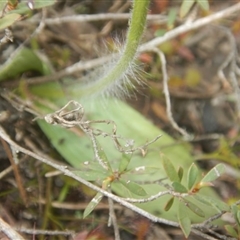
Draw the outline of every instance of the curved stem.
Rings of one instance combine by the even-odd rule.
[[[78,95],[82,96],[86,96],[92,94],[102,92],[117,81],[122,78],[129,68],[131,64],[135,57],[141,38],[143,31],[144,31],[147,14],[148,7],[149,3],[149,0],[134,0],[133,5],[133,9],[132,13],[125,47],[121,57],[117,63],[113,68],[113,69],[109,71],[107,75],[97,81],[96,81],[89,85],[83,87],[78,91]]]

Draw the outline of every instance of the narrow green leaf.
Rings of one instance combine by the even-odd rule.
[[[131,181],[127,181],[120,179],[119,182],[126,188],[131,192],[139,196],[146,196],[147,194],[145,190],[139,185]]]
[[[181,5],[180,10],[180,17],[182,18],[186,16],[195,2],[195,0],[184,0]]]
[[[180,182],[181,182],[184,172],[183,168],[180,166],[178,170],[178,175]]]
[[[200,172],[197,166],[195,166],[197,165],[193,163],[190,167],[188,171],[187,180],[188,191],[189,190],[191,190],[194,186],[197,180],[200,175]]]
[[[203,203],[209,206],[209,204],[215,208],[218,212],[225,211],[229,211],[229,205],[228,205],[222,201],[216,198],[213,198],[206,196],[198,194],[197,194],[193,196],[195,197],[194,198]]]
[[[197,0],[197,2],[202,9],[206,11],[210,10],[209,9],[209,4],[208,0]]]
[[[183,193],[187,193],[188,191],[187,190],[181,183],[177,182],[173,182],[172,185],[172,186],[176,192]]]
[[[100,167],[99,168],[99,163],[90,161],[86,161],[78,164],[79,165],[77,169],[69,169],[77,175],[83,178],[88,181],[96,181],[103,180],[107,177],[111,175],[111,171],[108,171]]]
[[[124,172],[127,168],[131,159],[132,155],[133,154],[129,154],[123,153],[122,156],[118,169],[119,173],[120,173]]]
[[[176,21],[177,15],[177,9],[175,8],[171,8],[168,14],[167,19],[167,23],[168,29],[172,29],[174,26],[174,22]]]
[[[8,61],[4,64],[0,66],[0,81],[15,77],[21,74],[26,71],[33,70],[38,72],[42,74],[46,74],[50,72],[50,68],[39,58],[35,52],[30,49],[23,47],[22,49],[18,51],[18,52],[11,61]],[[55,86],[56,88],[56,83]]]
[[[167,202],[164,208],[165,211],[171,210],[170,209],[172,206],[174,202],[174,197],[171,197]]]
[[[180,182],[180,180],[177,172],[170,160],[163,154],[161,154],[161,156],[163,164],[164,169],[169,179],[173,182]]]
[[[206,182],[210,182],[215,180],[222,175],[225,171],[225,165],[221,163],[217,165],[213,168],[205,175],[201,181],[202,183]]]
[[[98,155],[100,158],[100,159],[105,166],[107,166],[108,170],[112,171],[111,166],[107,157],[104,150],[101,146],[97,139],[95,137],[95,141]]]
[[[238,206],[234,204],[234,205],[231,206],[231,211],[235,219],[235,220],[240,227],[240,220],[238,218],[238,214],[239,210]]]
[[[55,2],[56,4],[56,0],[34,0],[33,7],[34,9],[38,9],[50,6],[54,4]],[[19,3],[16,9],[11,11],[12,12],[21,14],[25,14],[31,11],[29,7],[26,3],[27,2],[22,2],[20,3]]]
[[[240,222],[240,210],[238,210],[237,213],[237,218],[236,219],[238,223],[239,226],[240,224],[239,225]]]
[[[85,218],[92,212],[102,199],[103,198],[103,194],[101,193],[97,193],[96,195],[90,202],[87,206],[83,214],[83,218]]]
[[[185,205],[193,212],[197,215],[201,217],[205,217],[205,213],[202,211],[204,210],[202,210],[197,206],[191,202],[186,200],[185,199],[186,203]]]
[[[81,177],[86,180],[89,181],[97,181],[105,179],[108,175],[106,172],[96,171],[95,170],[91,171],[77,170],[75,170],[71,171],[77,175],[77,176]]]
[[[239,237],[237,232],[232,225],[225,225],[224,227],[228,233],[228,234],[237,239],[239,238],[237,237]]]
[[[4,29],[10,26],[16,21],[19,19],[20,19],[21,15],[20,15],[16,13],[13,13],[6,15],[2,18],[0,20],[0,30],[3,29]]]
[[[187,210],[185,205],[183,204],[185,203],[179,202],[178,211],[178,220],[181,228],[186,238],[188,238],[189,235],[191,231],[191,221],[187,214],[186,213]]]

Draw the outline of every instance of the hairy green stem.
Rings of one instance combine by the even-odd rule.
[[[88,85],[83,87],[78,91],[78,95],[82,96],[86,96],[102,92],[117,81],[122,78],[129,68],[136,55],[137,51],[145,26],[146,19],[149,2],[149,0],[134,0],[132,13],[125,47],[121,57],[114,67],[109,71],[107,75],[100,79]]]

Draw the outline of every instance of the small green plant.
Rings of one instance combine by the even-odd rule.
[[[78,176],[101,187],[84,211],[83,216],[88,217],[105,195],[119,202],[124,201],[124,205],[156,222],[160,222],[174,226],[180,226],[187,238],[192,230],[203,229],[207,231],[214,220],[218,219],[226,212],[232,213],[236,222],[235,226],[225,225],[227,232],[234,237],[239,237],[239,223],[240,219],[239,202],[229,206],[219,199],[210,188],[215,180],[225,172],[224,164],[219,164],[212,168],[205,176],[194,162],[187,148],[176,146],[166,149],[160,149],[161,153],[154,154],[148,149],[153,146],[158,149],[163,145],[175,145],[174,140],[169,136],[148,122],[122,102],[118,103],[113,99],[106,99],[108,106],[103,110],[103,105],[99,104],[97,99],[96,108],[94,112],[88,111],[94,116],[95,120],[84,120],[84,108],[76,101],[71,101],[58,111],[46,115],[45,119],[48,124],[40,120],[38,122],[40,126],[53,145],[72,166],[69,175]],[[126,91],[127,85],[131,84],[128,75],[132,71],[143,31],[144,31],[149,1],[145,0],[141,1],[135,0],[133,4],[133,9],[125,46],[116,63],[107,74],[86,85],[75,84],[70,88],[70,92],[75,94],[74,98],[82,101],[83,96],[87,97],[93,95],[117,96],[119,91]],[[2,66],[0,70],[0,80],[6,80],[6,78],[18,75],[31,67],[44,75],[49,73],[40,59],[29,49],[23,48],[15,57],[9,65]],[[34,8],[41,8],[53,4],[54,0],[44,1],[35,0],[21,3],[10,1],[4,3],[7,7],[0,20],[0,29],[6,29],[5,39],[11,40],[8,29],[14,22],[19,20]],[[35,94],[47,98],[59,105],[67,101],[58,83],[50,83],[29,88]],[[208,0],[183,0],[179,15],[184,18],[194,4],[198,4],[202,9],[208,10]],[[60,125],[66,128],[78,127],[86,134],[91,143],[91,151],[93,149],[94,161],[89,161],[92,157],[87,146],[88,142],[64,129],[49,125]],[[49,111],[48,107],[41,103],[36,107],[43,114]],[[105,112],[113,113],[115,120],[101,120],[106,118]],[[101,142],[100,138],[110,139],[114,147]],[[163,143],[158,145],[155,141],[163,134]],[[117,134],[117,125],[119,133],[134,138],[129,140]],[[176,16],[175,12],[168,23],[170,28]],[[98,125],[105,127],[111,126],[110,131],[102,130]],[[161,212],[161,218],[151,213]],[[144,144],[141,143],[147,139],[154,139]],[[138,204],[142,209],[136,207],[129,203]],[[11,71],[17,67],[22,66],[18,71]],[[115,152],[122,156],[116,158]],[[85,101],[84,106],[89,109],[88,105]],[[139,146],[135,148],[135,140]],[[144,161],[140,161],[145,157]]]
[[[201,189],[205,187],[213,186],[212,182],[222,175],[225,171],[225,164],[219,164],[214,167],[204,176],[194,163],[191,165],[186,174],[183,168],[176,169],[172,163],[165,155],[161,154],[160,158],[162,162],[163,169],[165,170],[166,178],[162,179],[157,179],[155,182],[164,187],[166,191],[162,191],[152,195],[149,194],[144,187],[133,181],[129,180],[131,174],[139,175],[139,173],[150,174],[161,170],[161,166],[153,168],[149,168],[144,166],[133,169],[129,167],[131,160],[133,154],[139,149],[143,155],[147,152],[147,147],[161,137],[159,136],[140,147],[134,147],[133,140],[127,140],[117,135],[117,127],[113,121],[103,120],[93,121],[83,120],[84,113],[83,108],[77,101],[70,101],[67,105],[55,112],[45,116],[46,123],[57,124],[67,128],[76,126],[80,127],[82,131],[86,133],[91,140],[94,153],[95,162],[83,162],[78,169],[72,170],[75,174],[80,176],[86,180],[95,182],[101,185],[102,189],[106,191],[114,191],[116,188],[121,190],[122,194],[129,202],[142,203],[150,202],[167,195],[171,196],[164,207],[165,211],[169,211],[176,200],[179,208],[177,216],[178,222],[185,236],[188,237],[191,231],[192,225],[191,215],[187,214],[189,210],[201,218],[206,218],[204,207],[211,205],[217,212],[222,214],[230,210],[229,206],[223,202],[211,197],[198,194]],[[123,154],[116,170],[109,160],[105,151],[97,139],[98,136],[110,137],[114,143],[117,150]],[[98,192],[85,209],[83,216],[86,217],[92,212],[102,199],[104,195],[102,192]],[[93,124],[99,124],[99,123],[108,125],[112,123],[112,133],[105,132],[97,128],[92,127]],[[185,174],[187,181],[182,182]],[[214,220],[214,217],[207,220],[210,222]],[[71,111],[67,109],[72,105]],[[124,141],[124,146],[119,142]],[[143,185],[148,182],[142,182]],[[239,217],[237,212],[235,215]],[[236,211],[236,208],[232,208]]]

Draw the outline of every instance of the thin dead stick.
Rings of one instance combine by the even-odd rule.
[[[125,200],[89,182],[79,176],[74,174],[74,172],[70,171],[66,165],[62,165],[58,163],[57,164],[54,160],[43,154],[36,154],[22,147],[17,144],[12,140],[10,138],[2,127],[0,125],[0,137],[10,144],[13,147],[17,150],[40,161],[41,162],[53,167],[54,168],[60,171],[65,175],[70,177],[78,181],[92,189],[115,201],[137,213],[145,217],[154,222],[157,222],[165,224],[170,226],[179,227],[179,224],[176,222],[164,219],[164,218],[157,217],[146,211],[137,207],[137,206],[133,205]],[[198,228],[198,227],[193,225],[193,228]]]
[[[92,189],[103,194],[105,196],[110,198],[124,206],[141,215],[149,219],[154,222],[157,222],[165,224],[170,226],[179,227],[179,224],[176,222],[164,219],[164,218],[157,217],[146,211],[137,207],[117,196],[87,181],[74,173],[74,172],[70,171],[66,165],[61,165],[57,163],[52,159],[46,156],[45,155],[41,156],[30,151],[20,146],[13,141],[7,134],[4,129],[0,126],[0,137],[2,138],[12,146],[19,151],[40,161],[60,171],[65,175],[70,177],[78,181]]]
[[[189,31],[197,29],[213,22],[220,19],[225,18],[240,10],[240,3],[238,3],[228,8],[203,18],[201,18],[195,21],[190,23],[186,22],[186,23],[166,33],[164,36],[156,38],[144,44],[139,48],[140,52],[149,51],[153,48],[183,33],[185,33]]]
[[[130,13],[105,13],[103,14],[90,14],[92,15],[85,14],[81,15],[67,16],[55,18],[49,18],[45,20],[45,23],[48,25],[52,25],[65,23],[74,22],[88,22],[97,21],[116,20],[129,20],[129,19],[131,15]],[[167,21],[167,17],[162,15],[156,14],[151,14],[153,15],[148,15],[147,18],[148,21],[157,21],[160,23],[164,23]],[[39,21],[36,19],[30,19],[29,22],[33,23]]]
[[[44,29],[45,25],[44,20],[46,16],[46,9],[43,8],[42,11],[42,17],[40,22],[38,26],[30,36],[26,38],[24,42],[17,48],[16,49],[9,57],[8,60],[0,67],[8,66],[13,60],[30,40],[37,35]]]
[[[115,212],[114,203],[112,199],[110,198],[108,198],[109,208],[109,219],[108,226],[109,226],[113,225],[115,240],[121,240],[120,235],[119,228],[117,222],[117,220]]]
[[[194,229],[191,231],[193,232],[197,235],[202,237],[203,239],[212,240],[218,240],[218,239],[213,237],[206,234],[201,231]]]
[[[171,107],[171,103],[169,91],[168,86],[168,76],[166,66],[166,61],[165,56],[158,48],[154,48],[151,50],[158,54],[159,58],[161,59],[161,63],[163,79],[163,91],[165,96],[166,106],[167,115],[170,122],[173,128],[176,130],[186,138],[189,139],[190,137],[188,133],[182,128],[178,126],[173,117]]]
[[[10,166],[9,167],[5,169],[1,172],[0,173],[0,179],[1,179],[13,170],[13,168],[14,167]]]
[[[33,229],[29,229],[22,227],[20,228],[15,228],[15,230],[23,233],[34,235],[43,235],[58,236],[62,235],[63,236],[72,236],[76,233],[73,231],[68,231],[70,230],[62,231],[51,231],[47,230]],[[14,238],[14,240],[19,240],[18,238]]]
[[[21,197],[26,207],[28,204],[26,191],[25,189],[22,182],[22,178],[19,171],[18,167],[14,160],[13,153],[6,141],[5,142],[2,138],[0,139],[4,149],[7,155],[12,167],[16,181],[20,194]]]
[[[4,219],[0,218],[0,232],[2,232],[10,238],[8,239],[24,240],[24,238],[19,234],[9,225],[4,221],[2,220]]]
[[[167,41],[176,37],[181,34],[204,26],[214,21],[227,17],[240,10],[240,2],[230,7],[206,17],[198,19],[194,22],[190,23],[186,23],[168,32],[163,36],[152,40],[144,44],[139,47],[139,52],[152,51],[153,48]],[[117,56],[117,54],[113,54],[107,56],[85,62],[78,62],[73,65],[62,70],[57,73],[48,76],[32,78],[27,79],[26,82],[29,84],[39,84],[45,82],[54,81],[71,74],[85,70],[88,70],[99,66],[109,61]]]

